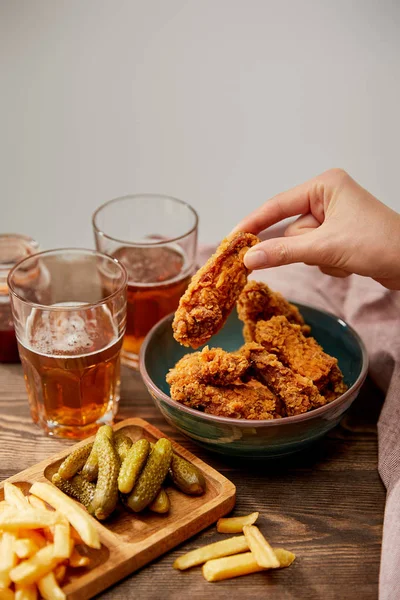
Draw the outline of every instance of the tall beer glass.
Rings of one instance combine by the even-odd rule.
[[[117,410],[120,392],[120,353],[126,322],[126,288],[127,278],[125,269],[117,260],[94,251],[74,249],[62,249],[38,253],[23,260],[14,267],[8,278],[17,341],[25,378],[32,417],[48,434],[62,437],[81,438],[92,435],[100,424],[112,422]]]
[[[127,328],[123,343],[122,361],[133,368],[137,367],[139,351],[144,338],[150,329],[163,317],[176,310],[181,296],[184,292],[195,269],[198,221],[197,212],[188,204],[175,198],[159,195],[144,194],[123,197],[112,200],[99,207],[93,216],[93,226],[97,249],[118,259],[126,268],[128,276],[127,315]]]

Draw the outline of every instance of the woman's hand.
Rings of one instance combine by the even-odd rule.
[[[317,266],[326,274],[342,277],[355,273],[373,278],[389,289],[400,289],[400,215],[382,203],[359,185],[345,172],[339,169],[332,169],[305,183],[274,197],[239,223],[234,231],[244,231],[256,234],[285,218],[300,215],[296,221],[289,224],[283,237],[268,240],[256,245],[246,253],[244,261],[248,269],[260,269],[298,262]]]

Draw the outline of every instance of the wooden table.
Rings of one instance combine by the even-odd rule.
[[[103,600],[152,599],[225,599],[231,596],[242,600],[268,598],[275,600],[303,599],[312,600],[369,600],[378,598],[378,579],[385,492],[377,471],[377,447],[376,424],[382,400],[376,388],[368,381],[356,403],[337,428],[308,451],[275,463],[246,463],[208,453],[180,435],[166,423],[154,406],[138,374],[125,369],[123,373],[122,401],[118,419],[139,416],[152,423],[231,479],[237,487],[236,514],[244,514],[258,510],[261,516],[258,522],[267,538],[275,545],[281,545],[296,553],[297,559],[290,568],[252,575],[211,585],[204,580],[199,568],[182,574],[172,569],[173,560],[183,552],[221,538],[213,526],[102,594]],[[65,447],[69,442],[48,438],[33,424],[30,418],[21,367],[16,365],[2,366],[0,370],[0,475],[3,479],[42,460]]]

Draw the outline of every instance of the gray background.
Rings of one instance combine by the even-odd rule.
[[[190,202],[200,212],[200,240],[213,242],[225,235],[240,218],[272,195],[333,166],[343,167],[384,202],[400,211],[398,180],[400,165],[400,5],[398,1],[173,0],[0,0],[0,130],[0,231],[17,231],[33,235],[44,248],[72,245],[92,246],[91,213],[104,200],[132,192],[158,192],[174,195]]]

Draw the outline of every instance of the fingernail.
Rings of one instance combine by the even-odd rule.
[[[261,268],[265,266],[267,261],[266,253],[261,250],[253,250],[247,252],[244,257],[244,263],[247,268],[251,270]]]

